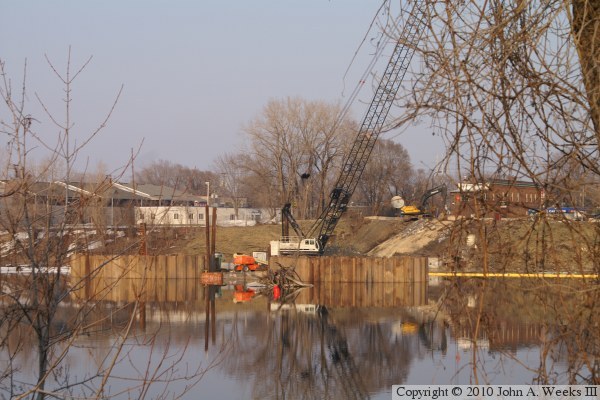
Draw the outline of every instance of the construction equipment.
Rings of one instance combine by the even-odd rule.
[[[256,271],[260,267],[260,263],[252,256],[243,254],[234,254],[234,267],[235,271],[242,271],[246,272],[251,271]]]
[[[318,241],[314,238],[306,238],[299,225],[296,221],[291,212],[291,204],[287,202],[281,210],[282,216],[282,232],[280,240],[271,242],[271,254],[290,254],[300,252],[307,254],[320,254],[321,252]],[[291,225],[297,236],[289,236],[289,226]]]
[[[234,287],[235,290],[233,294],[233,303],[241,303],[250,301],[256,295],[256,291],[241,284],[236,284]]]
[[[447,194],[447,186],[444,184],[433,188],[425,192],[421,198],[420,206],[409,205],[405,205],[400,208],[400,215],[405,216],[411,216],[415,217],[420,216],[430,216],[433,214],[431,208],[427,206],[428,200],[432,197],[439,194],[442,196],[444,205],[446,204]]]
[[[384,72],[349,153],[345,159],[341,172],[330,195],[328,204],[305,236],[299,228],[296,232],[300,237],[292,238],[286,235],[283,240],[271,242],[271,255],[291,253],[322,254],[337,224],[349,205],[350,199],[355,190],[368,161],[374,146],[382,130],[389,111],[408,68],[416,47],[425,29],[424,17],[425,13],[425,3],[415,0],[402,32]],[[295,221],[291,215],[290,207],[286,204],[282,210],[282,226],[292,225],[296,230]]]

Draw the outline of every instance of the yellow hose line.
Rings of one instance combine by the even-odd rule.
[[[582,274],[560,273],[494,273],[472,272],[429,272],[429,277],[463,277],[500,278],[566,278],[589,279],[598,279],[600,274]]]

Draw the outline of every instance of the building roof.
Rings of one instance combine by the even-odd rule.
[[[458,183],[458,187],[450,192],[452,193],[463,192],[479,192],[483,191],[490,190],[494,187],[503,186],[507,187],[524,188],[540,188],[535,182],[529,181],[525,181],[513,179],[490,179],[489,181],[481,182],[467,182],[467,181]]]
[[[206,197],[191,194],[191,193],[164,186],[148,184],[115,183],[113,183],[113,187],[123,192],[149,199],[168,201],[205,201]]]
[[[33,195],[57,198],[64,197],[66,189],[69,198],[82,197],[92,197],[97,196],[104,199],[125,200],[142,200],[176,202],[193,202],[206,201],[205,196],[194,195],[186,192],[164,186],[145,184],[142,185],[136,184],[114,182],[110,180],[105,180],[97,183],[74,182],[66,183],[62,181],[44,182],[35,182],[28,184],[27,190]],[[0,181],[0,192],[4,193],[9,191],[11,187],[15,187],[18,183],[14,181]]]

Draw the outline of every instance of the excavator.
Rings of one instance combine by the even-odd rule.
[[[329,196],[329,201],[318,218],[306,234],[300,228],[294,219],[290,210],[290,205],[286,204],[282,209],[282,240],[271,242],[271,255],[290,254],[322,255],[331,236],[337,224],[347,208],[358,183],[365,168],[375,144],[382,130],[388,114],[403,80],[422,34],[426,30],[425,19],[425,2],[416,0],[404,26],[383,74],[349,153],[346,157],[337,181]],[[294,229],[296,236],[289,236],[289,225]]]
[[[444,206],[446,204],[447,194],[447,186],[444,184],[433,188],[427,191],[422,195],[420,203],[418,206],[410,205],[405,205],[400,207],[399,211],[401,216],[406,216],[415,218],[421,216],[430,216],[433,214],[431,208],[427,204],[429,199],[434,196],[438,194],[442,196]]]

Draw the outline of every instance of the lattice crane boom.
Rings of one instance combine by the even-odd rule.
[[[338,178],[329,198],[329,202],[308,232],[298,242],[286,240],[278,243],[278,252],[285,253],[303,252],[307,254],[322,254],[336,226],[346,209],[365,168],[375,144],[382,130],[390,109],[405,75],[425,27],[425,0],[407,0],[414,5],[406,18],[404,26],[380,81],[349,153],[346,158]],[[287,204],[282,210],[282,218],[287,222],[286,226],[292,225],[297,234],[301,233],[290,212],[290,208]]]
[[[408,68],[424,29],[425,6],[423,1],[414,0],[412,10],[407,18],[401,34],[379,83],[352,147],[330,196],[329,203],[307,233],[307,236],[316,236],[320,249],[320,253],[322,253],[339,220],[345,211],[360,179],[376,142],[381,132],[391,107]]]

